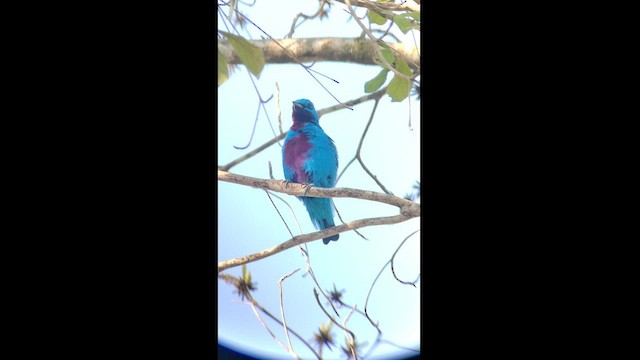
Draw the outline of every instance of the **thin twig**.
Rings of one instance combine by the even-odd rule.
[[[278,82],[275,83],[277,98],[276,105],[276,109],[278,116],[278,125],[280,133],[281,136],[284,132],[282,126],[282,113],[280,105],[280,90]]]
[[[384,192],[388,194],[393,195],[377,178],[377,176],[373,175],[369,169],[367,168],[362,159],[361,155],[361,151],[363,143],[369,128],[371,124],[377,109],[380,99],[376,99],[371,113],[370,118],[366,126],[362,136],[358,147],[356,153],[356,157],[363,169],[378,185]]]
[[[377,40],[379,41],[383,41],[383,38],[387,36],[392,27],[394,23],[395,22],[391,21],[390,20],[388,28],[383,33]],[[396,35],[390,34],[393,37],[398,41],[397,37],[394,36]]]
[[[379,327],[379,323],[374,323],[374,322],[369,315],[367,311],[367,307],[369,298],[371,294],[375,284],[382,273],[386,267],[386,266],[390,264],[390,261],[387,261],[378,274],[374,280],[370,288],[365,301],[364,311],[366,317],[374,327],[378,330],[379,334],[383,333],[382,332]]]
[[[266,309],[252,296],[250,292],[247,292],[246,295],[250,302],[253,304],[265,314],[280,325],[284,325],[278,318],[273,315]],[[321,360],[321,357],[311,345],[294,330],[289,328],[289,331],[293,334],[312,351],[317,358]],[[227,274],[218,274],[218,277],[226,282],[238,287],[238,278]]]
[[[380,99],[386,92],[387,87],[385,87],[375,92],[365,95],[364,95],[356,99],[345,102],[345,105],[351,106],[360,104],[370,100]],[[321,117],[326,114],[332,112],[343,109],[340,105],[335,105],[330,107],[325,108],[318,111],[318,116]]]
[[[345,222],[342,218],[332,198],[332,203],[336,212],[337,215],[342,224],[346,223]],[[359,235],[363,239],[368,241],[370,239],[366,238],[363,234],[362,235],[359,231],[355,230],[354,231],[355,233]]]
[[[314,80],[332,97],[339,103],[343,105],[347,109],[353,110],[353,109],[344,104],[339,100],[314,76],[310,70],[309,66],[304,65],[301,61],[297,60],[295,56],[287,49],[283,46],[278,43],[278,41],[266,32],[245,15],[238,11],[235,12],[249,22],[273,41],[279,46],[297,63],[303,67]],[[338,81],[331,79],[335,82]],[[326,77],[326,75],[322,75]]]
[[[318,293],[316,289],[314,287],[313,292],[318,304],[323,311],[329,318],[332,322],[336,324],[337,326],[346,331],[351,335],[355,343],[355,334],[350,330],[343,326],[334,319],[333,318],[326,310],[322,305],[319,299]]]
[[[324,7],[325,1],[326,0],[322,0],[320,3],[318,10],[312,15],[306,15],[302,13],[299,13],[295,16],[291,26],[290,32],[286,35],[285,34],[285,38],[291,38],[297,27],[307,20],[312,19],[316,17],[322,13]],[[304,20],[298,24],[296,23],[301,16]]]
[[[324,297],[328,300],[337,316],[339,317],[339,313],[335,307],[331,302],[330,299],[322,289],[313,271],[309,253],[306,242],[304,245],[306,249],[302,249],[302,245],[297,245],[302,255],[306,262],[307,268],[305,274],[309,274],[317,287],[319,288]],[[301,230],[299,223],[298,225],[300,229],[300,233],[302,233],[302,228]],[[295,219],[295,213],[294,216]],[[297,223],[297,218],[296,221]]]
[[[383,339],[382,338],[383,334],[381,330],[378,328],[379,333],[376,339],[376,340],[370,349],[372,349],[375,344],[376,347],[378,343],[383,342],[384,342],[396,347],[412,351],[419,352],[419,350],[417,350],[401,346],[401,345],[396,344],[389,340]],[[337,300],[339,304],[348,308],[353,308],[356,312],[365,317],[367,317],[367,314],[356,308],[356,305],[352,306],[348,304],[341,300]],[[367,354],[362,358],[368,358],[368,357],[371,352],[371,350],[369,350]]]
[[[267,191],[268,194],[280,200],[285,203],[290,210],[295,221],[298,227],[299,231],[300,234],[304,233],[303,232],[297,218],[293,209],[289,203],[281,197],[276,194],[269,191]],[[293,235],[289,229],[289,231],[292,237]]]
[[[354,157],[348,162],[339,175],[336,182],[340,180],[341,177],[349,166],[357,159],[363,169],[381,188],[384,192],[388,194],[392,194],[377,178],[376,176],[371,173],[364,163],[361,157],[361,151],[365,137],[371,124],[375,114],[378,104],[380,100],[380,97],[378,97],[374,99],[375,101],[374,108],[373,108],[368,122],[362,135]]]
[[[289,352],[286,345],[282,343],[270,329],[266,324],[262,318],[257,311],[255,306],[253,302],[242,302],[249,305],[250,305],[254,313],[262,325],[267,331],[275,340],[280,346],[288,352]]]
[[[248,142],[247,145],[243,146],[237,146],[233,145],[234,148],[239,150],[243,150],[250,146],[252,140],[256,130],[259,117],[260,109],[260,105],[257,110],[257,113],[254,122],[253,128]]]
[[[337,184],[343,174],[347,169],[357,158],[355,155],[347,164],[340,173],[338,177],[337,176],[336,184]]]
[[[259,117],[260,109],[262,109],[267,119],[268,124],[270,127],[274,136],[274,137],[278,137],[274,129],[265,105],[267,103],[273,98],[273,93],[269,98],[264,100],[253,78],[254,75],[251,72],[247,71],[249,77],[259,99],[258,109],[254,123],[254,125],[249,141],[247,145],[242,147],[234,146],[234,148],[242,150],[250,146],[255,132],[256,127]],[[281,144],[278,145],[282,146]]]
[[[297,358],[299,359],[299,356],[296,355],[292,347],[291,340],[289,335],[288,328],[286,324],[286,320],[284,310],[283,302],[282,283],[283,280],[292,275],[296,272],[300,270],[300,267],[292,272],[284,276],[278,281],[280,292],[280,307],[282,318],[283,325],[285,332],[286,337],[288,341],[289,348],[288,351]]]
[[[261,152],[272,145],[285,138],[286,134],[287,133],[283,133],[268,141],[264,144],[244,155],[238,158],[223,166],[218,166],[218,170],[228,171],[228,170],[242,162],[252,157]]]
[[[351,342],[345,330],[345,335],[345,336],[347,340],[347,344],[348,344],[353,355],[355,360],[358,360],[358,358],[356,350],[354,347],[355,342],[355,338],[351,338]],[[343,323],[345,329],[346,329],[346,324],[355,310],[356,310],[356,305],[354,305],[352,309],[349,313],[345,319]]]
[[[257,87],[253,78],[254,76],[251,72],[247,71],[248,74],[256,92],[259,98],[259,107],[262,108],[262,109],[266,116],[270,127],[275,138],[277,135],[269,117],[265,104],[266,104],[273,99],[273,93],[268,99],[264,100]]]
[[[226,20],[226,16],[224,13],[224,12],[221,7],[218,7],[218,12],[221,17],[220,18],[222,21],[227,30],[227,32],[230,32],[229,25],[228,25]],[[217,35],[220,36],[220,34]]]
[[[421,230],[419,229],[418,229],[406,237],[400,244],[392,256],[390,261],[391,263],[391,270],[393,275],[396,279],[398,281],[403,284],[408,284],[413,286],[416,287],[415,283],[418,281],[410,282],[403,281],[398,278],[395,273],[394,266],[394,259],[396,255],[405,242],[412,236]]]
[[[393,267],[393,260],[395,256],[402,244],[413,235],[420,230],[417,230],[411,234],[406,238],[402,242],[396,251],[395,251],[390,260],[387,261],[378,274],[374,280],[370,288],[367,296],[365,302],[364,311],[367,318],[373,326],[377,328],[381,335],[381,331],[379,328],[379,324],[374,323],[370,317],[367,310],[368,302],[370,296],[375,285],[375,284],[386,267],[391,264]],[[397,280],[403,283],[406,283],[400,280],[396,277]],[[414,287],[416,285],[412,284]],[[394,275],[395,278],[395,272]]]
[[[291,231],[279,210],[271,198],[271,196],[268,190],[264,190],[272,204],[274,208],[280,217],[288,231],[291,236],[293,237],[293,235]]]
[[[320,290],[320,291],[331,306],[336,316],[340,317],[340,316],[335,306],[331,301],[330,299],[322,289],[319,284],[312,269],[309,260],[308,265],[307,272],[310,274],[316,285]],[[299,247],[301,248],[300,244]]]
[[[408,127],[410,131],[413,131],[412,124],[412,119],[411,114],[412,116],[411,107],[411,95],[407,97],[408,103],[408,110],[409,114],[408,119],[409,117],[408,123]]]
[[[362,315],[362,316],[366,316],[365,313],[358,309],[357,310],[355,303],[354,306],[351,306],[341,300],[338,300],[338,303],[342,306],[344,306],[348,308],[354,308],[356,312]]]

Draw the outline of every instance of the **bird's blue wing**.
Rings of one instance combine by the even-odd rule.
[[[319,187],[329,188],[334,187],[336,183],[338,164],[338,157],[336,148],[332,139],[324,133],[324,131],[318,126],[307,126],[305,129],[312,145],[309,151],[309,156],[304,165],[304,170],[309,176],[309,182]]]

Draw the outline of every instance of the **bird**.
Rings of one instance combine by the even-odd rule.
[[[334,188],[337,180],[338,156],[336,147],[333,141],[323,130],[319,124],[319,118],[312,101],[303,98],[293,101],[292,112],[293,124],[290,128],[285,138],[282,150],[284,175],[286,181],[326,188]],[[299,196],[305,207],[315,228],[321,230],[335,226],[333,218],[334,210],[331,198],[322,198]],[[332,241],[339,240],[339,233],[322,239],[325,245]]]

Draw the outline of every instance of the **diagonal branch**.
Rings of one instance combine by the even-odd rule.
[[[413,218],[414,216],[396,215],[394,216],[362,219],[353,221],[346,224],[333,227],[324,230],[302,235],[296,236],[282,243],[259,252],[238,258],[219,262],[218,265],[218,273],[224,270],[268,257],[293,247],[297,245],[321,239],[328,236],[355,229],[367,226],[384,225],[399,223]]]
[[[290,350],[286,348],[288,347],[287,346],[283,344],[271,330],[267,325],[259,314],[256,309],[255,303],[251,302],[245,303],[249,305],[250,305],[254,313],[263,327],[274,339],[277,343],[287,351],[289,352]],[[300,358],[296,356],[297,359],[301,359]]]
[[[261,152],[272,145],[285,138],[287,133],[285,132],[268,141],[264,144],[244,155],[238,158],[223,166],[218,167],[219,170],[227,170],[252,157]]]

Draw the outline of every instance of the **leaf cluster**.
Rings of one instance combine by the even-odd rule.
[[[389,64],[398,72],[405,75],[409,78],[413,78],[414,73],[403,58],[395,55],[389,46],[380,39],[378,44],[383,48],[377,55],[382,68],[380,72],[372,79],[365,83],[365,92],[372,93],[381,88],[387,82],[387,75],[390,70],[384,63],[383,59]],[[397,15],[391,12],[382,15],[370,9],[367,14],[369,21],[374,24],[383,25],[387,23],[390,19],[404,34],[413,29],[420,30],[420,12],[406,12]],[[413,82],[406,78],[394,73],[394,77],[390,81],[386,91],[394,103],[408,98]]]
[[[382,68],[374,78],[366,82],[364,88],[366,93],[374,93],[386,83],[389,71],[394,73],[386,88],[386,92],[391,98],[392,102],[401,102],[410,95],[411,88],[415,85],[413,80],[417,75],[418,70],[412,70],[405,59],[391,49],[382,39],[394,25],[402,32],[406,34],[411,30],[420,30],[420,11],[404,11],[399,13],[380,7],[375,7],[374,3],[370,3],[368,6],[367,17],[371,24],[384,25],[391,21],[390,27],[378,41],[378,45],[383,48],[375,53],[378,62]],[[219,37],[227,41],[238,56],[240,63],[244,64],[252,74],[258,78],[265,64],[264,54],[262,49],[241,36],[219,30]],[[229,78],[228,58],[218,48],[218,87]],[[321,20],[327,17],[331,6],[330,1],[323,1],[317,14]],[[235,16],[239,19],[245,16]]]
[[[230,44],[238,56],[241,63],[245,65],[256,77],[259,77],[262,70],[265,64],[264,53],[258,46],[252,44],[243,37],[223,31],[218,31]],[[218,86],[228,79],[229,75],[228,70],[228,59],[218,48]]]

